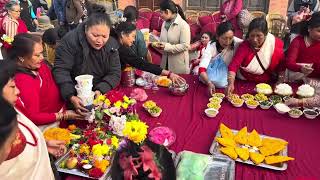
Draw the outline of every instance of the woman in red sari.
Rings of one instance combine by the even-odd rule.
[[[267,82],[271,80],[272,75],[276,72],[280,70],[280,64],[283,63],[284,56],[283,49],[283,42],[268,32],[267,21],[263,18],[256,18],[250,23],[248,31],[247,40],[240,44],[228,68],[229,70],[228,81],[227,94],[233,93],[234,89],[234,85],[236,74],[239,79],[250,81],[259,82]]]
[[[43,61],[42,50],[43,52],[41,38],[35,35],[24,33],[16,36],[12,44],[12,47],[10,51],[10,59],[15,60],[18,65],[18,71],[15,77],[16,86],[20,91],[20,101],[16,103],[16,108],[37,125],[40,129],[44,129],[46,126],[54,124],[59,121],[73,119],[82,119],[82,117],[73,111],[64,111],[64,102],[61,97],[60,92],[54,80],[51,72],[48,66]]]
[[[19,3],[19,1],[10,1],[6,3],[5,8],[7,12],[7,15],[3,17],[0,21],[0,37],[4,36],[2,35],[6,35],[11,39],[13,39],[15,35],[19,34],[20,33],[24,33],[28,32],[28,30],[26,24],[20,18],[21,9]],[[1,39],[2,44],[3,42],[3,47],[6,49],[10,48],[10,43],[7,42]]]

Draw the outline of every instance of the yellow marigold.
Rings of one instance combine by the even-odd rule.
[[[144,141],[146,138],[148,126],[143,122],[137,120],[133,120],[129,122],[126,122],[125,127],[123,131],[124,136],[125,136],[130,140],[137,144],[138,144]]]
[[[88,164],[89,162],[89,160],[82,160],[81,163],[84,164]]]
[[[71,139],[70,134],[70,132],[66,129],[60,128],[54,127],[56,128],[51,128],[45,131],[43,135],[46,140],[59,140],[64,141],[68,144],[69,144]]]
[[[93,155],[98,156],[103,156],[108,154],[110,149],[111,148],[107,145],[96,144],[97,145],[95,145],[92,147],[92,151]]]
[[[119,140],[116,136],[112,136],[111,140],[111,144],[117,149],[119,146]]]
[[[104,102],[105,105],[110,106],[111,104],[110,100],[106,98]]]
[[[129,108],[128,107],[128,103],[122,103],[122,107],[125,109]]]
[[[86,153],[84,154],[89,155],[90,151],[90,146],[89,146],[86,144],[82,144],[79,149],[79,153]]]
[[[110,164],[110,162],[108,160],[104,159],[100,160],[96,160],[94,163],[94,167],[99,168],[102,172],[106,172],[105,171]]]
[[[116,101],[118,102],[114,103],[114,106],[118,108],[120,108],[122,104],[122,102],[120,101]]]
[[[130,100],[127,96],[123,96],[123,98],[124,102],[129,103],[130,101]]]

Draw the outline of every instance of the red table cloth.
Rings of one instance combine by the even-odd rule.
[[[279,114],[272,108],[268,110],[263,110],[259,108],[252,110],[244,106],[240,108],[235,108],[228,102],[224,101],[218,115],[214,118],[209,118],[204,114],[209,97],[207,93],[207,87],[199,82],[198,77],[187,75],[185,77],[190,86],[186,95],[181,97],[171,95],[167,88],[160,88],[160,91],[147,90],[148,99],[156,102],[163,110],[162,114],[157,118],[151,117],[143,108],[139,102],[137,109],[141,120],[145,121],[149,126],[149,131],[158,126],[166,126],[174,130],[176,134],[176,142],[168,148],[177,152],[187,150],[199,153],[209,154],[209,149],[219,128],[220,122],[226,124],[229,128],[238,130],[247,125],[249,131],[255,129],[261,134],[284,139],[289,142],[288,147],[288,155],[296,160],[288,162],[288,169],[285,171],[280,171],[270,170],[250,165],[240,163],[236,162],[236,171],[235,175],[237,180],[269,180],[288,179],[292,180],[305,179],[320,179],[320,144],[318,139],[320,136],[320,119],[310,120],[303,117],[299,119],[291,119],[288,114],[284,115]],[[246,93],[254,93],[255,84],[246,82],[237,81],[235,85],[235,93],[240,95]],[[123,88],[119,90],[126,92],[128,96],[133,88]],[[76,179],[82,179],[78,177],[68,176],[67,180]],[[223,92],[223,89],[218,89],[217,92]]]

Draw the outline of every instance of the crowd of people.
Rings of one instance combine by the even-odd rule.
[[[295,13],[290,14],[292,21],[292,40],[288,49],[285,53],[283,41],[268,32],[268,25],[265,17],[256,18],[251,21],[248,27],[248,31],[244,39],[238,38],[239,31],[234,12],[230,7],[235,6],[238,13],[242,8],[242,1],[234,0],[227,0],[222,6],[224,10],[221,16],[222,21],[217,28],[215,35],[205,31],[201,36],[201,42],[195,48],[191,43],[190,29],[181,7],[170,0],[166,0],[160,3],[161,16],[164,21],[161,29],[159,46],[153,46],[162,53],[161,66],[152,63],[152,58],[142,33],[136,26],[136,22],[140,14],[134,6],[128,6],[123,13],[125,18],[113,24],[104,7],[81,0],[66,1],[60,0],[53,0],[52,5],[47,6],[34,0],[8,1],[3,7],[5,12],[0,21],[0,32],[2,44],[2,53],[4,60],[0,61],[0,86],[1,90],[0,105],[0,176],[5,179],[55,179],[54,174],[50,165],[49,154],[55,157],[61,156],[65,150],[64,141],[46,141],[42,135],[42,130],[48,127],[57,126],[66,126],[69,120],[83,120],[87,111],[77,94],[75,87],[75,77],[84,74],[93,74],[93,90],[96,96],[106,93],[118,86],[121,79],[121,71],[129,66],[158,75],[166,76],[178,84],[185,83],[185,79],[178,74],[197,74],[201,82],[208,87],[209,95],[213,94],[217,88],[225,88],[226,96],[235,92],[234,87],[237,80],[267,83],[271,82],[278,83],[296,80],[311,84],[315,89],[320,90],[320,56],[316,55],[320,48],[320,13],[313,4],[299,3],[294,2]],[[57,27],[45,29],[33,34],[41,25],[36,16],[38,9],[48,9],[48,15],[55,14],[58,21]],[[287,105],[298,106],[320,106],[320,97],[318,93],[314,98],[297,99],[293,98],[286,101]],[[198,50],[198,58],[190,61],[189,50]]]

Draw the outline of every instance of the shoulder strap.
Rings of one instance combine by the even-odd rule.
[[[258,62],[261,68],[266,72],[266,70],[261,61],[258,55],[256,50],[253,49],[254,52]]]

